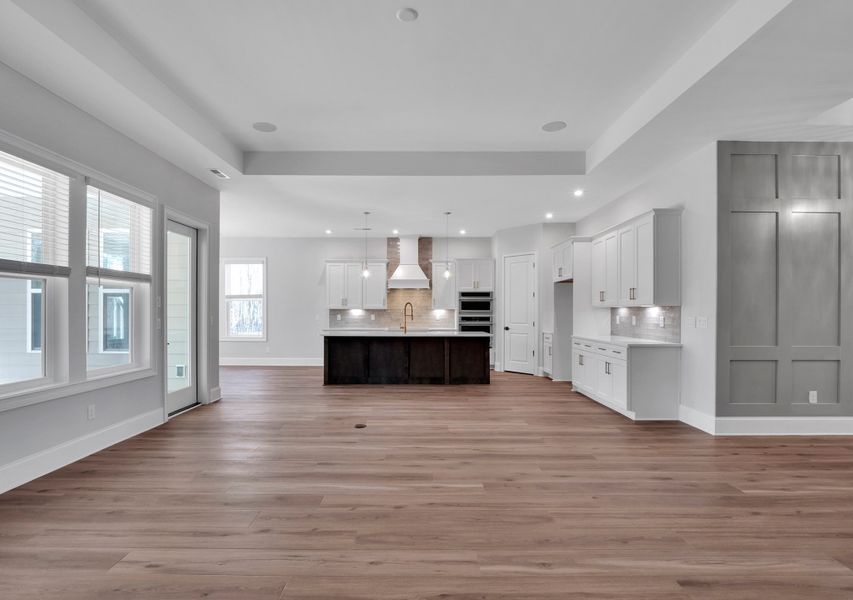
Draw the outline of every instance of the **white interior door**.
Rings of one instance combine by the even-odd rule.
[[[537,361],[535,354],[537,336],[535,327],[536,315],[536,291],[535,254],[525,254],[504,257],[504,277],[503,281],[504,293],[503,313],[504,319],[504,370],[523,373],[535,374]]]
[[[166,331],[166,369],[167,383],[166,406],[168,414],[173,414],[198,403],[197,367],[197,230],[172,221],[167,221],[166,244],[166,291],[165,295]]]

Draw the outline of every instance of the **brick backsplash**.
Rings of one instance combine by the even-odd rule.
[[[681,342],[681,307],[641,307],[624,308],[611,308],[611,335],[631,337],[677,343]],[[662,315],[665,319],[665,326],[660,328],[659,319]],[[632,325],[632,316],[636,318],[636,325]],[[618,315],[620,323],[616,324]]]

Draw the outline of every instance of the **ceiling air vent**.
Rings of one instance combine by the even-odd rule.
[[[217,177],[221,179],[230,179],[230,176],[218,169],[214,168],[213,168],[209,170],[212,173]]]

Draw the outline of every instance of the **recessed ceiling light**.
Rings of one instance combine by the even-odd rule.
[[[332,230],[328,229],[326,229],[325,232],[326,235],[331,235],[333,233]]]
[[[546,219],[552,219],[554,215],[552,214],[554,213],[548,212],[550,213],[546,213],[545,216]]]
[[[395,235],[399,234],[399,231],[396,229],[392,230],[393,231],[391,232]]]
[[[554,121],[546,123],[542,126],[542,130],[546,132],[556,132],[561,130],[567,127],[566,122],[562,121]]]
[[[412,22],[418,19],[419,15],[418,11],[412,8],[407,7],[399,9],[396,14],[397,19],[402,22]]]
[[[460,229],[462,230],[459,230],[460,235],[464,235],[468,232],[464,229]]]
[[[584,190],[580,188],[574,190],[573,195],[576,197],[582,197],[584,194]]]
[[[252,126],[255,130],[260,132],[267,133],[271,133],[276,131],[277,127],[275,124],[267,122],[255,122]]]

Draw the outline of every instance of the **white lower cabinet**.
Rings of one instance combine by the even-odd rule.
[[[543,370],[545,375],[551,376],[553,372],[553,334],[550,332],[543,332]]]
[[[574,336],[572,344],[572,355],[573,389],[633,420],[677,420],[680,394],[680,345],[628,338],[596,337],[584,337]]]

